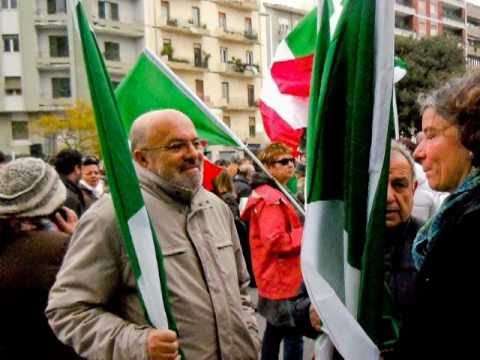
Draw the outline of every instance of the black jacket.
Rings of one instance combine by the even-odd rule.
[[[479,355],[477,330],[479,314],[478,299],[478,266],[480,234],[480,186],[471,190],[467,198],[453,206],[445,214],[444,221],[438,236],[419,271],[415,285],[415,302],[411,312],[400,335],[400,341],[397,359],[460,359],[477,358]]]

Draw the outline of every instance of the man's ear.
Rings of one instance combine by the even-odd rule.
[[[143,167],[147,167],[148,161],[142,151],[138,149],[135,149],[133,152],[133,157],[136,162]]]

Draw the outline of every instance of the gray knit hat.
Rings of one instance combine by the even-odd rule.
[[[0,168],[0,218],[6,218],[14,216],[23,218],[50,215],[66,201],[66,189],[54,168],[49,165],[40,159],[29,157],[15,160]]]

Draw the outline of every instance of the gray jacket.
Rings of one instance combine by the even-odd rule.
[[[141,169],[139,173],[145,204],[154,224],[163,253],[171,302],[178,328],[180,345],[188,360],[233,359],[256,359],[259,342],[257,325],[247,289],[249,279],[230,210],[220,199],[202,188],[194,195],[189,204],[178,201],[164,191],[169,185],[160,185],[162,180],[152,173]],[[49,303],[46,311],[50,325],[60,340],[74,347],[79,354],[90,359],[147,359],[146,344],[147,334],[150,329],[143,312],[135,286],[135,281],[121,239],[110,196],[104,196],[93,205],[81,220],[75,233],[56,281],[50,293]]]

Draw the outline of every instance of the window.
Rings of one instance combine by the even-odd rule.
[[[13,121],[11,122],[12,134],[12,139],[15,140],[28,140],[29,138],[29,131],[28,122],[26,121]]]
[[[219,23],[219,27],[223,29],[225,31],[227,31],[227,25],[226,18],[226,14],[222,12],[220,12],[218,13]]]
[[[437,12],[436,6],[435,4],[431,2],[430,5],[430,17],[432,18],[436,18]]]
[[[119,19],[119,8],[118,4],[113,2],[102,0],[98,2],[98,17],[102,19],[109,19],[114,21],[118,21]]]
[[[47,0],[47,12],[48,14],[65,13],[67,12],[66,7],[66,0]]]
[[[222,98],[226,100],[227,104],[229,101],[229,83],[227,82],[223,82],[221,83],[222,89]]]
[[[173,51],[171,39],[163,39],[163,47],[161,53],[162,56],[165,55],[167,56],[168,60],[170,60],[172,59]]]
[[[231,120],[230,116],[223,116],[223,121],[225,124],[226,125],[230,128],[231,126]]]
[[[17,7],[17,0],[2,0],[1,5],[2,9],[16,9]]]
[[[245,32],[251,34],[253,32],[252,23],[252,19],[250,17],[246,17],[245,20]]]
[[[71,97],[71,95],[70,78],[66,77],[62,78],[52,78],[52,97],[55,98],[67,98]]]
[[[161,4],[161,15],[162,23],[167,23],[167,22],[170,18],[169,3],[168,1],[162,1]]]
[[[289,23],[289,19],[280,17],[278,20],[278,34],[280,38],[282,38],[288,34],[290,28]]]
[[[228,48],[221,47],[220,50],[220,62],[223,63],[227,63],[228,61]]]
[[[418,0],[417,7],[418,5],[418,13],[422,15],[425,15],[426,13],[426,5],[425,0]]]
[[[98,14],[99,18],[104,19],[106,18],[106,2],[104,1],[99,1],[98,4]]]
[[[9,35],[2,35],[4,47],[4,52],[18,52],[19,50],[19,39],[18,34],[13,34]]]
[[[105,45],[105,59],[107,60],[116,61],[120,61],[120,53],[119,44],[114,42],[105,42],[104,47]]]
[[[194,66],[198,67],[202,67],[202,51],[201,44],[197,43],[194,43]]]
[[[254,85],[247,85],[248,102],[248,106],[253,107],[251,106],[256,106],[255,102]]]
[[[49,36],[50,54],[51,57],[68,57],[69,55],[68,40],[67,36]]]
[[[432,35],[437,35],[437,24],[435,23],[431,23],[430,34],[430,35],[434,36]]]
[[[419,24],[418,26],[418,30],[420,35],[426,35],[426,22],[424,20],[420,20],[418,24]]]
[[[251,137],[255,137],[256,133],[256,118],[254,117],[249,117],[249,136]]]
[[[200,27],[200,9],[197,7],[192,7],[192,24],[195,26]]]
[[[246,54],[246,64],[249,65],[253,65],[253,51],[248,51],[247,49]]]
[[[111,20],[116,21],[120,20],[119,19],[119,7],[117,3],[110,3],[110,12]]]
[[[5,94],[9,96],[17,95],[21,95],[22,93],[21,81],[21,77],[14,76],[10,77],[8,77],[8,76],[4,78],[4,84]]]
[[[203,80],[197,79],[195,81],[195,87],[197,96],[202,100],[204,100],[204,84]]]

